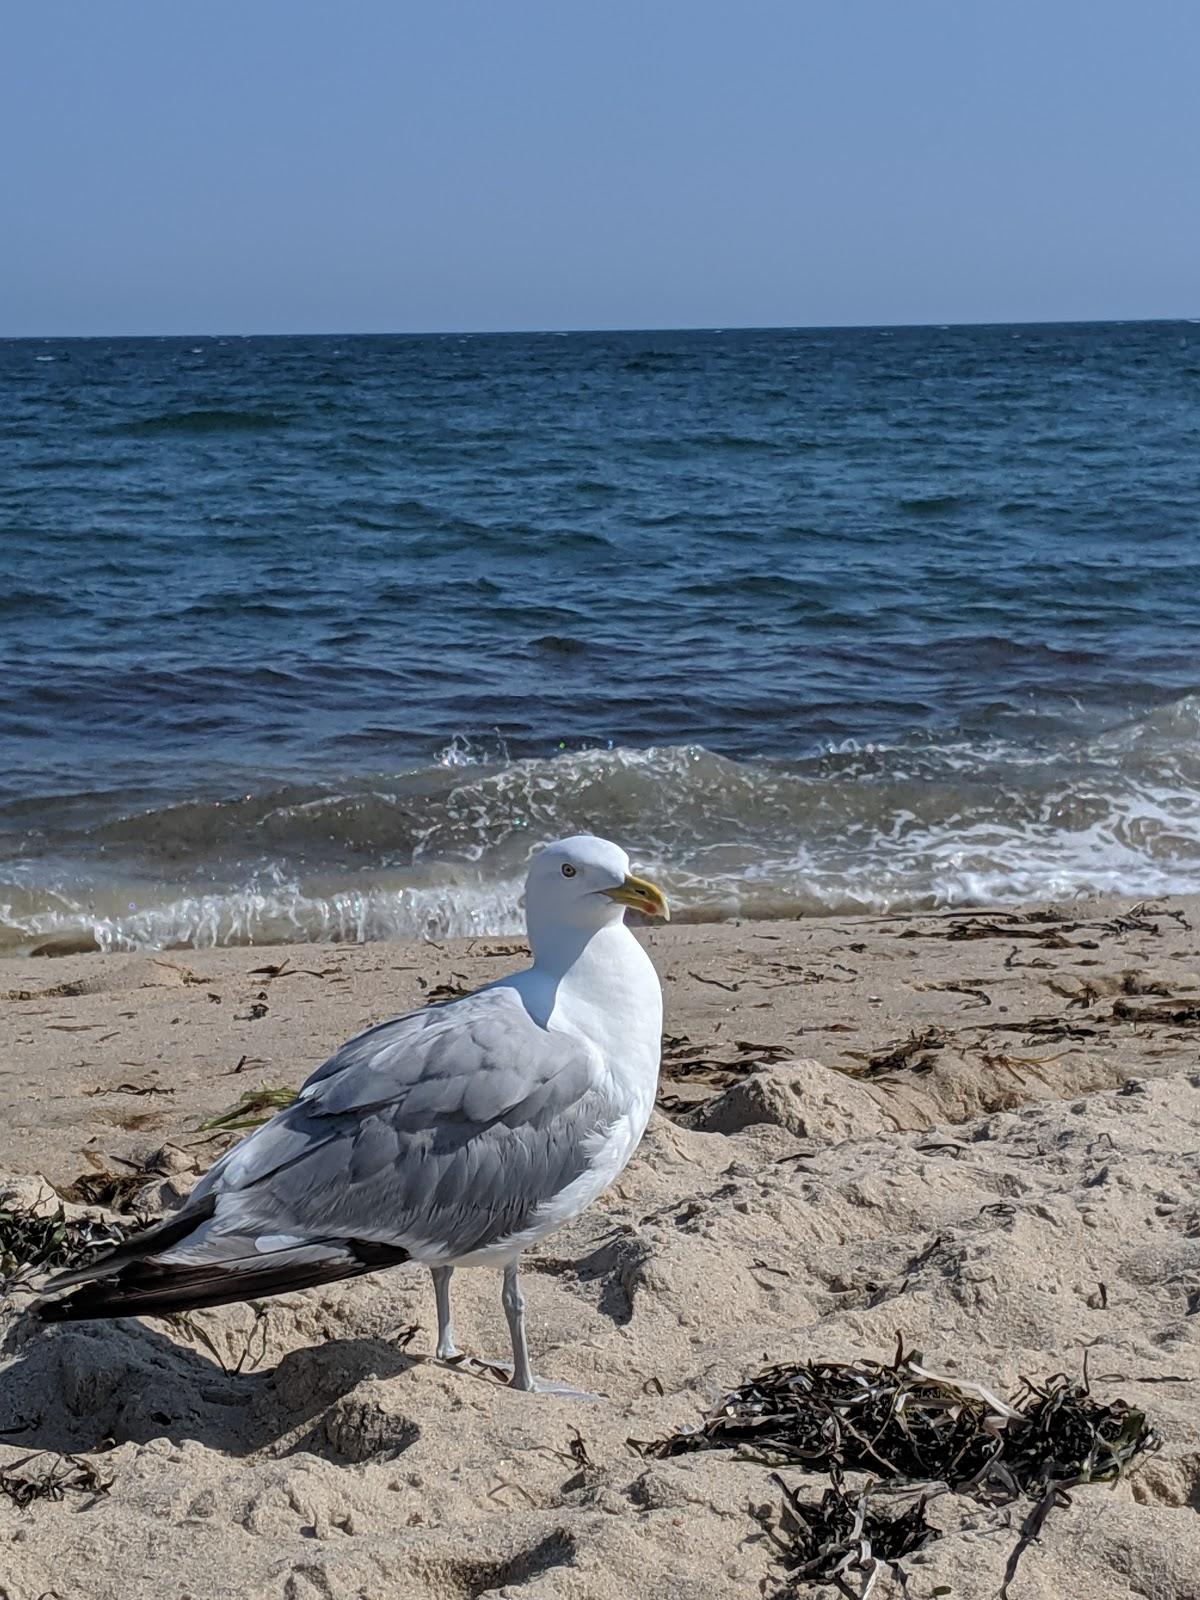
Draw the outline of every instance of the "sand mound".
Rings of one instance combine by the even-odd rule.
[[[760,1066],[706,1105],[694,1118],[694,1125],[702,1131],[729,1134],[760,1124],[774,1125],[800,1138],[810,1138],[833,1142],[882,1130],[885,1120],[875,1099],[852,1080],[810,1059]]]

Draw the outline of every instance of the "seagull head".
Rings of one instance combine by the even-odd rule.
[[[587,933],[623,918],[626,906],[655,918],[669,920],[669,910],[663,892],[650,881],[632,873],[628,854],[614,843],[591,835],[577,835],[545,846],[532,860],[526,883],[526,913],[530,926],[570,927]]]

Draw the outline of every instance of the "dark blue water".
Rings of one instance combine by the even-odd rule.
[[[0,342],[0,948],[499,929],[513,925],[521,863],[537,840],[586,826],[625,840],[697,914],[938,903],[1105,888],[1148,894],[1200,884],[1200,325],[1157,323],[938,329],[443,337],[29,341]]]

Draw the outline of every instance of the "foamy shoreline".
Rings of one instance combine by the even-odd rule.
[[[509,937],[523,926],[519,899],[534,843],[583,830],[623,840],[687,918],[785,918],[1028,902],[1033,896],[1152,895],[1200,892],[1200,698],[1192,692],[1111,727],[1059,726],[1050,734],[1035,714],[1021,732],[949,727],[877,743],[847,740],[793,759],[722,755],[698,743],[580,749],[521,759],[466,745],[405,770],[279,787],[260,774],[247,792],[196,794],[144,806],[100,795],[63,801],[32,794],[0,812],[0,954],[483,936]]]

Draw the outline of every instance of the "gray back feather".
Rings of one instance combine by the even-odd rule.
[[[307,1079],[298,1100],[222,1159],[195,1192],[198,1197],[213,1189],[226,1200],[217,1213],[221,1227],[315,1237],[385,1240],[415,1247],[445,1243],[451,1256],[463,1256],[525,1229],[541,1206],[587,1169],[588,1143],[620,1116],[596,1051],[586,1041],[544,1029],[530,1016],[516,991],[504,985],[480,991],[454,1003],[387,1021],[352,1039]]]

